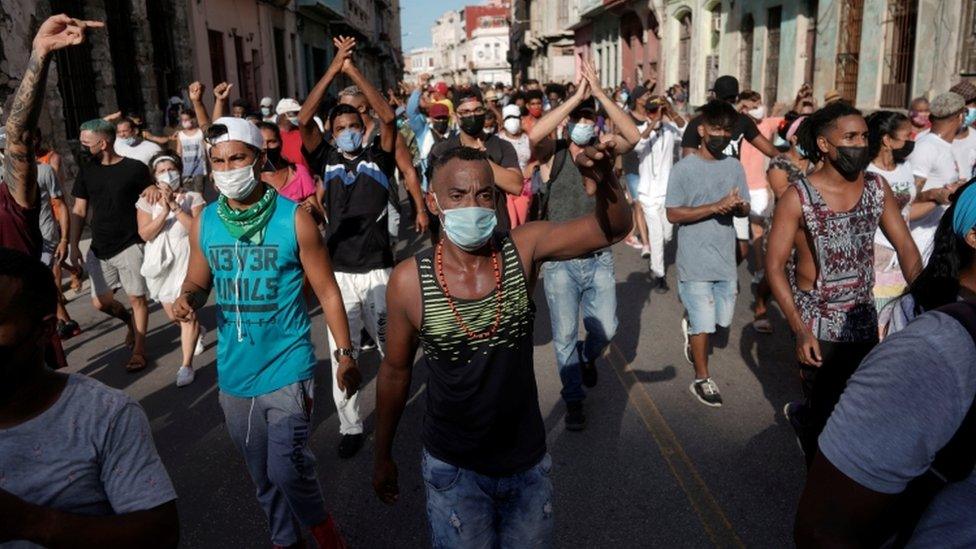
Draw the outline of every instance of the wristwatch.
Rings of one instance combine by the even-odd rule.
[[[333,354],[336,361],[341,360],[341,357],[345,356],[350,358],[355,361],[357,353],[354,348],[336,348]]]

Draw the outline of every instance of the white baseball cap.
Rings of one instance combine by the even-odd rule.
[[[265,107],[270,107],[273,105],[273,101],[271,97],[263,97],[260,101],[260,106]]]
[[[282,98],[278,103],[275,109],[276,114],[280,115],[285,114],[291,112],[296,112],[301,110],[301,106],[295,99],[291,98]]]
[[[503,116],[503,120],[514,117],[515,118],[521,118],[521,110],[519,106],[514,104],[510,104],[505,106],[502,111]]]
[[[252,123],[243,118],[229,117],[221,117],[214,121],[207,133],[215,132],[219,133],[215,136],[208,138],[208,144],[213,145],[227,141],[240,141],[259,149],[264,149],[264,139],[258,127]],[[217,126],[225,126],[227,131],[223,133],[217,132]]]

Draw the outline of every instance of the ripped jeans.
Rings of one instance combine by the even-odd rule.
[[[309,527],[322,523],[328,516],[315,470],[316,460],[308,445],[314,386],[313,379],[292,383],[273,392],[251,398],[241,398],[220,392],[219,398],[230,438],[241,453],[256,488],[257,498],[267,517],[274,545],[289,546],[300,541],[300,526]]]
[[[432,548],[445,548],[486,549],[545,548],[552,546],[553,518],[553,490],[550,476],[552,465],[551,457],[547,454],[534,466],[524,472],[504,477],[490,477],[449,464],[434,457],[424,450],[422,460],[422,470],[427,496],[427,512]]]

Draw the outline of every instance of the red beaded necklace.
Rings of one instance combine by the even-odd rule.
[[[443,268],[443,239],[438,244],[436,250],[436,273],[450,308],[458,324],[469,338],[477,340],[492,337],[497,331],[499,327],[502,313],[503,293],[499,264],[493,243],[491,247],[491,257],[495,280],[495,287],[496,306],[494,322],[488,330],[483,332],[474,332],[466,323],[457,307],[453,297],[449,290]]]

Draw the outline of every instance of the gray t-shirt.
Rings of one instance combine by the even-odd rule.
[[[567,140],[557,140],[555,148],[555,156],[549,175],[549,180],[539,184],[542,215],[543,219],[550,221],[567,221],[592,213],[595,208],[595,198],[586,194],[583,176],[574,162]],[[535,177],[541,177],[540,172],[536,170]]]
[[[733,281],[737,279],[735,246],[736,236],[731,214],[708,217],[697,222],[678,226],[676,259],[679,281]],[[696,207],[716,202],[727,196],[733,188],[738,187],[741,199],[748,200],[749,192],[741,162],[729,156],[721,160],[705,160],[693,153],[685,157],[673,167],[670,173],[665,201],[665,208],[682,207]]]
[[[820,451],[842,473],[864,487],[880,493],[895,494],[902,492],[910,481],[923,473],[930,467],[935,455],[954,435],[973,402],[976,391],[976,347],[966,329],[954,319],[942,313],[931,312],[920,316],[905,328],[887,338],[869,354],[849,381],[819,440]],[[976,473],[966,480],[948,485],[934,500],[923,516],[909,545],[920,547],[976,547],[976,523],[973,519],[973,510],[976,506]]]
[[[0,488],[31,503],[75,514],[98,516],[148,510],[177,498],[168,475],[156,451],[147,417],[141,407],[124,393],[85,376],[71,373],[61,396],[51,407],[36,417],[12,428],[0,429]],[[1,544],[5,549],[35,546],[27,541]]]
[[[56,243],[61,238],[59,226],[53,215],[53,209],[50,203],[51,198],[62,198],[63,194],[57,180],[56,174],[51,166],[46,164],[37,164],[37,173],[40,196],[39,224],[42,236],[45,241]]]

